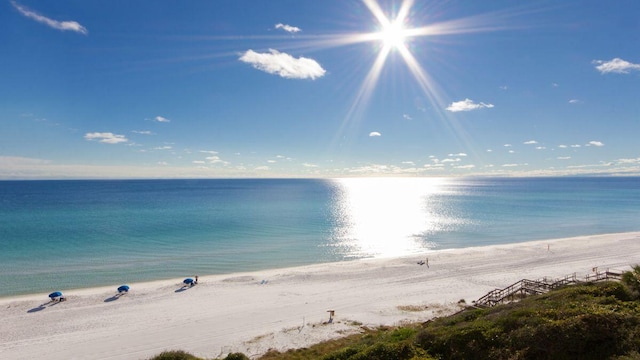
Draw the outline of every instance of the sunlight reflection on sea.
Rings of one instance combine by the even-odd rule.
[[[332,246],[337,247],[344,257],[384,257],[404,255],[432,248],[436,245],[429,241],[429,235],[441,231],[463,220],[454,217],[438,195],[450,190],[444,187],[448,180],[443,178],[348,178],[335,180],[336,186],[333,215],[337,222],[334,229]]]

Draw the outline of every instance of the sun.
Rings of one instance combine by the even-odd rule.
[[[396,49],[404,47],[406,38],[406,32],[403,25],[401,21],[396,20],[385,25],[379,35],[381,41],[384,46],[390,49]]]

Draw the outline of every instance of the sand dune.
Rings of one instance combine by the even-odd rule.
[[[165,350],[180,349],[208,358],[239,350],[250,356],[261,354],[271,348],[281,350],[300,347],[358,331],[361,326],[396,325],[408,321],[422,321],[456,311],[461,298],[470,303],[494,288],[503,287],[523,278],[559,277],[576,272],[581,278],[595,268],[625,270],[640,262],[640,232],[540,241],[506,245],[435,251],[402,258],[374,259],[225,275],[200,276],[198,286],[182,289],[181,279],[133,284],[129,293],[119,298],[113,297],[118,286],[65,291],[68,300],[61,303],[48,303],[47,293],[0,299],[0,359],[146,359]],[[328,324],[330,308],[336,311],[333,322]],[[429,258],[428,266],[416,263]]]

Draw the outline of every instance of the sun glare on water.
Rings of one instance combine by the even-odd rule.
[[[340,219],[342,224],[336,235],[337,245],[344,248],[348,255],[356,257],[365,256],[384,257],[404,255],[422,251],[429,248],[428,236],[446,226],[449,220],[436,198],[443,191],[442,187],[446,184],[446,179],[422,178],[350,178],[335,180],[340,190],[335,200],[335,216]]]

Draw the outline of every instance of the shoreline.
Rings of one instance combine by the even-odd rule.
[[[322,267],[346,263],[371,262],[390,260],[397,259],[397,260],[419,258],[434,254],[475,249],[487,249],[495,247],[506,247],[540,243],[551,243],[559,241],[585,239],[596,237],[632,236],[636,234],[640,237],[640,231],[599,234],[595,234],[538,240],[532,240],[512,243],[481,245],[459,248],[458,247],[443,249],[431,249],[415,252],[415,253],[389,257],[382,257],[360,258],[330,262],[326,262],[302,265],[260,269],[256,270],[238,271],[226,273],[206,274],[186,274],[181,278],[168,278],[153,280],[134,282],[126,282],[127,285],[138,288],[152,288],[156,286],[166,286],[169,284],[181,284],[184,278],[198,276],[202,279],[215,279],[231,277],[244,276],[260,273],[283,272],[309,268],[312,271],[314,267]],[[5,303],[24,300],[32,300],[45,298],[48,293],[55,291],[60,291],[65,294],[90,295],[102,292],[113,292],[119,286],[126,283],[115,283],[107,285],[103,285],[74,288],[62,288],[54,286],[49,289],[45,292],[37,292],[13,295],[0,295],[0,307]]]
[[[523,278],[562,277],[575,272],[581,278],[597,267],[627,271],[640,260],[640,232],[631,232],[444,250],[434,250],[402,257],[366,259],[257,271],[215,275],[199,275],[199,285],[182,290],[182,278],[129,284],[131,292],[118,298],[114,297],[118,285],[64,291],[67,301],[60,303],[48,303],[47,293],[0,297],[0,313],[6,325],[0,329],[0,357],[15,359],[39,358],[146,359],[165,350],[184,350],[208,358],[239,351],[251,357],[265,352],[271,348],[283,351],[358,332],[361,326],[399,325],[405,322],[423,321],[457,311],[460,299],[468,304],[495,288],[505,287]],[[335,316],[330,324],[328,310],[335,310]],[[427,258],[429,266],[416,263]]]

